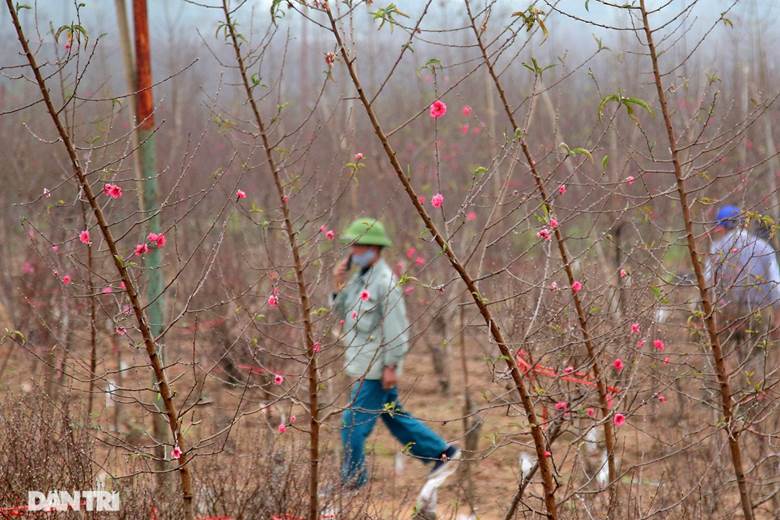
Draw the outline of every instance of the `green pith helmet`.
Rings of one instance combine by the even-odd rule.
[[[371,218],[359,218],[351,223],[342,234],[339,239],[343,242],[353,244],[362,245],[391,246],[392,242],[388,236],[382,223],[375,219]]]

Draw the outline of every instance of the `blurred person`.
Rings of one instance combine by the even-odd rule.
[[[714,300],[716,311],[723,321],[719,326],[723,331],[734,333],[740,341],[748,329],[752,329],[751,322],[763,320],[762,325],[769,326],[771,317],[775,327],[772,331],[773,338],[777,340],[778,334],[776,328],[780,321],[780,273],[775,250],[767,241],[746,229],[741,214],[740,208],[732,205],[723,205],[717,211],[715,233],[720,235],[712,241],[705,267],[705,274],[708,284],[714,291]]]
[[[393,435],[415,457],[426,463],[434,463],[428,481],[435,479],[440,483],[455,471],[455,461],[461,458],[461,452],[457,446],[448,444],[425,424],[408,413],[399,402],[397,385],[408,348],[409,324],[402,292],[395,274],[381,256],[384,248],[392,245],[382,223],[375,219],[361,218],[351,223],[340,237],[341,241],[351,245],[350,255],[339,262],[332,271],[336,289],[332,296],[332,307],[343,323],[342,341],[345,346],[345,371],[352,379],[350,402],[344,412],[341,432],[343,445],[343,458],[341,471],[342,485],[349,490],[355,490],[366,484],[368,477],[365,465],[365,442],[380,417]],[[347,280],[348,272],[353,264],[359,270]]]

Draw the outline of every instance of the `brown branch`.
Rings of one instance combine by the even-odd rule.
[[[511,351],[507,345],[502,333],[484,298],[479,292],[474,281],[434,223],[430,216],[419,201],[418,197],[405,173],[387,136],[382,128],[354,67],[354,60],[349,57],[340,32],[330,9],[326,7],[326,12],[341,55],[376,135],[383,147],[384,151],[412,204],[428,230],[466,286],[500,351],[507,364],[527,417],[541,470],[544,489],[544,499],[547,517],[551,519],[558,519],[557,508],[554,496],[556,485],[553,479],[551,463],[547,455],[546,442],[542,428],[536,416],[533,403]]]
[[[184,515],[187,520],[192,520],[194,515],[193,504],[192,478],[187,463],[189,458],[185,448],[184,437],[179,427],[179,415],[160,359],[158,355],[156,343],[144,316],[138,293],[117,246],[103,212],[87,179],[76,153],[75,148],[70,136],[64,127],[49,95],[49,91],[25,36],[12,0],[6,0],[6,5],[9,12],[19,40],[33,73],[47,110],[66,149],[73,171],[94,215],[111,254],[116,268],[126,288],[127,294],[134,312],[165,408],[165,412],[171,432],[177,444],[183,453],[178,462],[178,468],[180,475]]]
[[[683,217],[689,254],[695,274],[707,332],[719,386],[723,416],[725,421],[732,464],[737,482],[743,512],[745,520],[753,520],[754,516],[744,471],[739,440],[740,432],[733,423],[732,397],[713,308],[696,244],[684,176],[682,169],[674,126],[672,122],[664,85],[660,70],[658,56],[644,0],[640,0],[639,8],[642,15],[643,27],[652,64],[655,84],[671,153],[678,195]]]
[[[309,454],[310,477],[309,484],[309,520],[318,520],[320,515],[318,502],[319,440],[320,423],[319,418],[318,389],[319,384],[317,363],[314,345],[310,303],[303,268],[298,241],[291,219],[288,197],[285,193],[279,167],[273,157],[274,147],[270,144],[266,128],[257,103],[253,95],[244,60],[240,50],[239,42],[226,0],[223,0],[222,5],[226,23],[247,99],[252,110],[255,121],[258,127],[269,168],[271,172],[283,214],[286,235],[293,258],[294,266],[308,358],[308,391],[310,418],[309,435],[310,439]]]
[[[524,156],[527,162],[543,206],[548,215],[553,215],[550,202],[551,198],[547,192],[525,138],[525,132],[517,123],[500,80],[490,59],[470,7],[469,0],[464,0],[476,40],[488,72],[494,83],[500,99],[514,132],[518,134],[518,130],[523,133],[517,136]],[[587,352],[589,362],[592,366],[597,388],[601,410],[605,419],[609,416],[609,410],[607,390],[587,323],[587,316],[583,306],[581,298],[576,292],[571,291],[580,329]],[[612,422],[606,419],[603,423],[608,461],[609,481],[617,484],[617,471],[615,459],[615,442]],[[556,227],[553,231],[563,266],[570,286],[574,283],[575,279],[568,250],[560,227]],[[610,497],[609,514],[611,515],[617,503],[617,486],[609,486]]]

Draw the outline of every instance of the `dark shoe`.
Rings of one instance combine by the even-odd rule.
[[[457,468],[456,461],[460,460],[462,456],[462,452],[455,444],[447,446],[449,447],[442,453],[440,457],[435,463],[429,475],[428,480],[436,479],[442,481],[454,473]]]

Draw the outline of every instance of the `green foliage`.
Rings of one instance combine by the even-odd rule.
[[[63,32],[67,33],[68,38],[72,40],[74,36],[78,37],[83,36],[85,41],[89,39],[88,32],[82,25],[78,24],[70,24],[68,25],[63,25],[58,28],[54,35],[56,43],[59,43],[59,37]]]
[[[633,97],[625,97],[620,92],[603,97],[599,104],[598,111],[598,118],[601,119],[603,117],[605,108],[608,103],[614,102],[621,106],[625,107],[629,116],[638,126],[639,120],[635,112],[635,107],[639,107],[645,110],[652,115],[654,114],[652,107],[645,101],[639,98]]]
[[[527,31],[530,32],[535,26],[537,26],[543,31],[545,41],[549,35],[549,31],[544,22],[545,15],[543,10],[531,5],[524,11],[517,11],[511,14],[513,16],[521,19]]]
[[[488,168],[484,167],[485,166],[478,165],[473,168],[472,171],[473,176],[478,177],[482,175],[483,175],[489,171]]]
[[[398,23],[395,17],[403,17],[408,18],[409,16],[401,11],[394,3],[390,3],[385,8],[381,8],[369,13],[375,21],[380,19],[380,24],[377,30],[380,30],[384,27],[385,23],[389,23],[391,30]]]
[[[272,0],[270,8],[270,13],[272,22],[275,26],[278,19],[284,18],[285,12],[280,9],[280,8],[284,0]]]
[[[7,338],[18,343],[18,344],[22,345],[26,344],[27,340],[26,336],[22,332],[18,330],[14,329],[5,328],[2,337],[0,337],[0,344]]]
[[[541,66],[534,57],[531,57],[530,63],[523,62],[522,65],[529,70],[534,73],[534,75],[540,78],[542,77],[544,71],[555,67],[557,65],[553,64],[545,66]]]
[[[426,69],[430,71],[431,73],[435,73],[437,68],[441,70],[443,67],[442,61],[436,58],[432,58],[427,60],[425,64],[418,69],[420,71]]]
[[[582,147],[571,148],[563,141],[559,146],[562,150],[567,156],[574,156],[581,155],[586,157],[592,161],[594,161],[593,157],[590,151]]]

